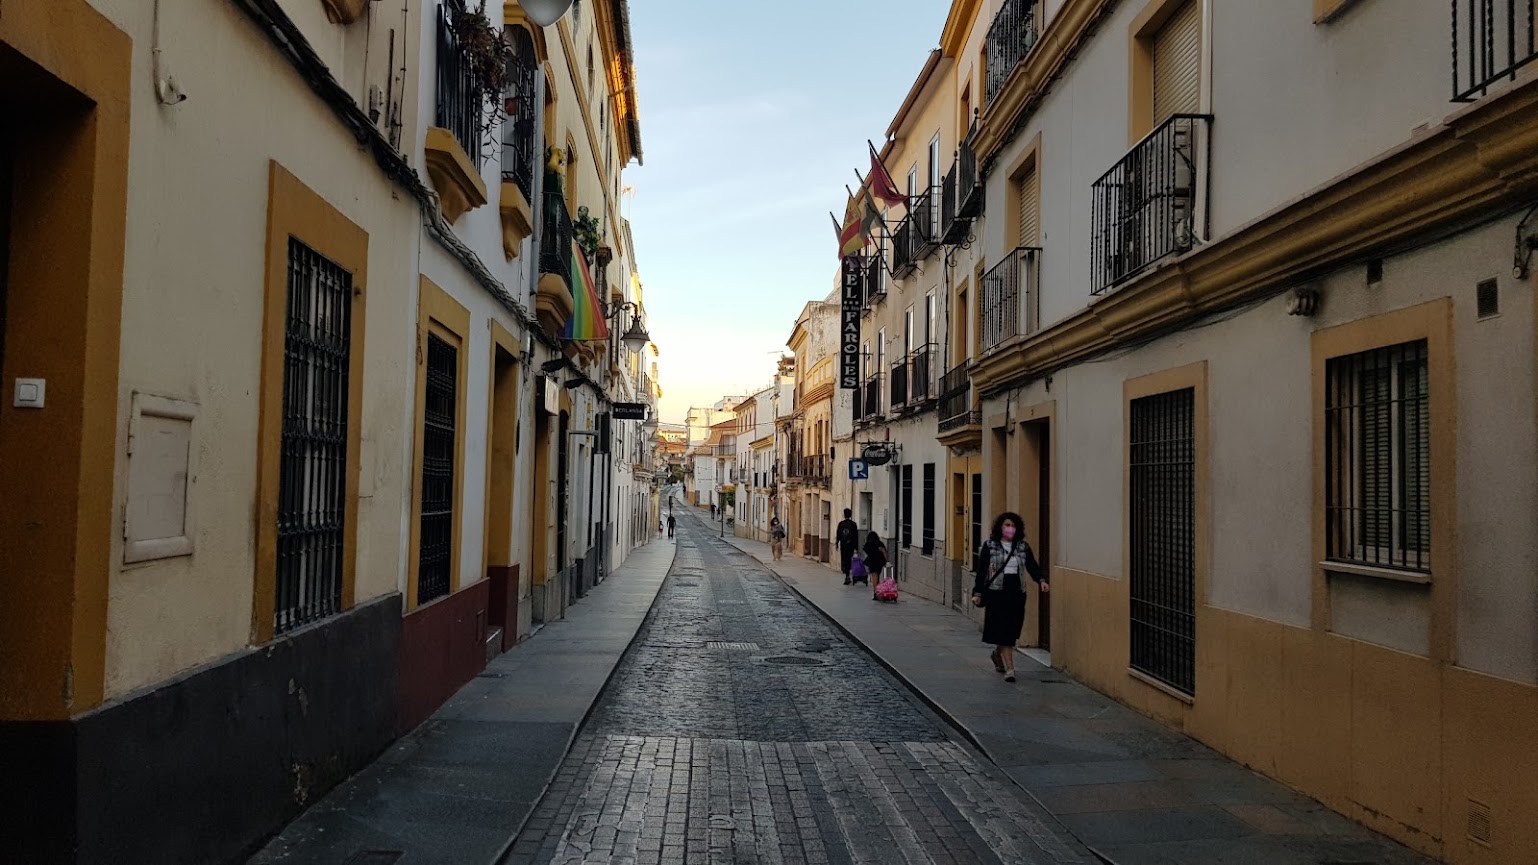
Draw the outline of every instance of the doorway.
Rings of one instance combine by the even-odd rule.
[[[823,563],[828,563],[830,559],[831,535],[831,504],[825,500],[820,500],[821,518],[820,559]]]
[[[867,534],[875,529],[873,521],[873,493],[867,491],[859,493],[859,523],[862,532],[861,541],[863,546],[863,539]]]
[[[1051,419],[1047,418],[1022,424],[1021,498],[1022,515],[1026,522],[1026,532],[1044,572],[1050,575],[1052,558],[1052,524]],[[1037,592],[1036,616],[1027,631],[1035,631],[1033,640],[1027,633],[1028,643],[1050,651],[1051,594]]]
[[[492,349],[492,383],[491,408],[487,431],[488,465],[485,544],[486,576],[491,582],[489,626],[502,628],[502,649],[516,645],[519,620],[518,610],[522,595],[519,575],[513,559],[513,517],[517,439],[517,367],[515,355],[495,337]]]

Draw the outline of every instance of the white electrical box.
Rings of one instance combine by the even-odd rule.
[[[19,408],[35,408],[40,409],[45,406],[46,380],[38,378],[17,378],[15,381],[13,406]]]

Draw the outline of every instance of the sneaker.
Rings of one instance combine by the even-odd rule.
[[[851,585],[851,579],[847,577],[845,577],[843,581],[843,585]]]
[[[1004,678],[1004,681],[1012,683],[1016,681],[1014,671],[1007,671]]]

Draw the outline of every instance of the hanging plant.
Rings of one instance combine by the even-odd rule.
[[[466,72],[467,84],[474,92],[475,101],[480,107],[481,131],[490,138],[501,120],[504,106],[504,93],[509,83],[509,68],[515,57],[514,49],[485,15],[485,0],[475,9],[463,9],[454,13],[451,26]]]
[[[589,260],[594,262],[601,242],[601,233],[599,220],[591,216],[586,206],[579,206],[577,216],[573,223],[573,228],[577,243]]]

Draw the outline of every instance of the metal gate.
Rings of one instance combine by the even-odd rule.
[[[1189,388],[1132,400],[1131,409],[1130,454],[1130,667],[1185,693],[1194,695],[1195,531],[1194,390]]]

